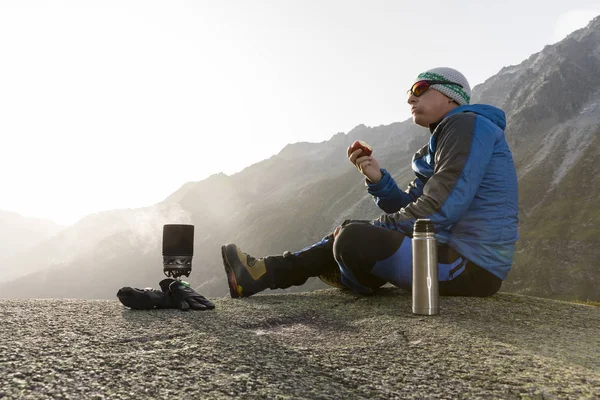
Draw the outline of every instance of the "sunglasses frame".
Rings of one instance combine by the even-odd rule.
[[[463,88],[463,85],[455,82],[448,81],[434,80],[430,80],[425,79],[415,82],[407,92],[407,94],[414,95],[415,97],[419,97],[421,96],[430,89],[432,85],[439,84],[455,85],[461,87],[459,88]],[[430,86],[418,95],[413,92],[413,88],[418,84],[422,82],[426,82]]]

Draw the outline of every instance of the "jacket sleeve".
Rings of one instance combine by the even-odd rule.
[[[458,221],[470,205],[479,187],[492,155],[496,136],[484,130],[478,133],[477,126],[477,115],[469,113],[459,113],[448,118],[439,125],[436,131],[436,147],[434,161],[434,173],[424,186],[422,195],[399,211],[381,216],[378,220],[373,221],[373,224],[400,231],[411,237],[415,220],[419,218],[428,218],[433,222],[436,231],[449,228]]]
[[[382,176],[380,181],[374,184],[366,180],[367,189],[368,193],[372,195],[377,206],[385,212],[388,213],[393,213],[398,211],[403,207],[414,201],[422,194],[423,186],[422,182],[417,178],[411,183],[406,191],[401,191],[387,170],[381,168]]]

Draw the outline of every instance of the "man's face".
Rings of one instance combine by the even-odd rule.
[[[409,91],[407,101],[411,108],[412,117],[415,124],[425,127],[429,127],[429,125],[440,121],[446,114],[458,105],[458,104],[443,94],[430,88],[423,93],[418,97],[413,94]]]

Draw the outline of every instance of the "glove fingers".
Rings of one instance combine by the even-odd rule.
[[[213,303],[206,299],[198,298],[199,297],[196,297],[192,298],[186,299],[192,309],[197,310],[205,310],[214,309],[215,307]]]
[[[207,308],[206,306],[201,303],[198,302],[193,299],[189,298],[191,299],[187,299],[187,301],[190,306],[193,310],[206,310]]]
[[[210,301],[205,299],[203,302],[202,300],[202,302],[206,308],[207,309],[214,309],[215,307],[214,303],[213,303]]]
[[[214,309],[215,307],[214,303],[207,299],[202,296],[201,295],[201,299],[195,299],[198,301],[207,309]]]
[[[178,308],[182,311],[188,311],[190,310],[190,306],[187,301],[183,300],[179,301],[179,306]]]

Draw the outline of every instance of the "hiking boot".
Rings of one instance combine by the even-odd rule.
[[[171,296],[167,293],[160,290],[150,288],[142,289],[128,287],[124,287],[118,290],[117,296],[119,300],[123,305],[132,309],[141,310],[148,310],[156,308],[164,309],[169,308],[177,308]]]
[[[243,252],[234,244],[228,244],[221,247],[223,262],[228,281],[231,298],[248,297],[269,287],[267,276],[267,271],[264,259],[257,259]]]

